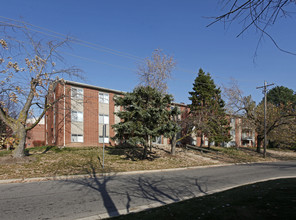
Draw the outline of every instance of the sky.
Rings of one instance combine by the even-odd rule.
[[[296,91],[296,56],[279,51],[267,37],[262,40],[255,56],[256,48],[260,35],[255,29],[251,28],[240,37],[235,37],[242,30],[242,23],[235,22],[230,25],[217,23],[209,27],[206,26],[213,21],[211,17],[223,14],[221,1],[217,0],[200,1],[192,0],[88,0],[81,1],[73,0],[54,0],[48,1],[34,0],[14,0],[2,1],[0,12],[0,21],[11,21],[4,18],[19,20],[35,25],[34,29],[60,37],[66,35],[84,41],[84,44],[70,43],[71,50],[60,52],[69,66],[76,66],[83,70],[84,80],[79,81],[101,87],[130,92],[139,82],[136,73],[137,67],[144,58],[151,56],[154,49],[162,49],[164,53],[173,56],[177,63],[176,69],[172,73],[172,78],[168,84],[168,92],[174,96],[176,102],[190,103],[187,92],[192,91],[192,85],[200,68],[210,73],[217,86],[229,86],[232,79],[236,80],[244,95],[251,95],[256,102],[260,102],[263,96],[262,91],[255,88],[263,85],[265,80],[278,86],[285,86]],[[282,48],[295,52],[296,48],[295,40],[296,38],[295,17],[279,17],[277,21],[268,31]]]

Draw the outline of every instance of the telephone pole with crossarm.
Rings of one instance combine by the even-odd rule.
[[[264,86],[258,87],[256,87],[256,89],[260,89],[263,88],[263,91],[262,91],[264,95],[264,147],[263,156],[265,159],[266,155],[266,148],[267,144],[266,131],[266,121],[267,105],[267,97],[266,95],[267,91],[267,87],[270,86],[274,85],[273,83],[271,84],[267,84],[266,80],[265,82],[264,80]]]

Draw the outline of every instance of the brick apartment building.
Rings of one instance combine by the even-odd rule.
[[[114,130],[110,127],[114,124],[119,122],[119,118],[113,114],[121,109],[114,105],[113,97],[116,95],[123,95],[125,92],[85,84],[71,81],[65,81],[65,85],[58,84],[53,95],[48,98],[52,100],[61,99],[45,114],[45,140],[47,145],[68,146],[98,146],[104,144],[102,142],[113,145],[114,143],[110,137],[114,136]],[[106,125],[106,130],[105,139],[103,139],[103,125]]]
[[[123,96],[125,92],[71,81],[65,81],[65,85],[58,84],[53,95],[48,97],[51,101],[56,100],[62,97],[45,115],[45,145],[70,146],[100,146],[104,143],[111,145],[115,144],[111,138],[114,136],[114,131],[111,126],[121,121],[114,113],[119,111],[121,108],[114,105],[113,96]],[[230,132],[232,139],[226,146],[253,146],[255,142],[254,132],[246,127],[242,127],[242,120],[239,118],[231,118],[230,123],[232,128]],[[172,105],[178,107],[181,112],[177,120],[183,120],[188,116],[189,108],[185,103],[173,103]],[[200,138],[193,135],[187,139],[187,143],[200,146]],[[171,142],[166,138],[161,136],[152,141],[156,144],[168,144]],[[106,126],[105,138],[103,138],[103,125]],[[204,146],[208,145],[206,136],[204,139]],[[181,133],[177,135],[181,137]]]
[[[65,85],[58,84],[53,95],[48,98],[52,101],[64,96],[45,114],[45,144],[49,145],[66,146],[100,146],[104,143],[111,145],[115,144],[111,138],[114,136],[114,131],[111,126],[121,121],[114,113],[119,111],[120,107],[115,106],[113,99],[115,95],[120,96],[124,95],[124,92],[71,81],[65,81]],[[173,105],[178,107],[182,113],[178,118],[180,120],[185,119],[188,106],[182,103],[173,103]],[[152,141],[156,144],[168,144],[169,140],[161,136]],[[106,127],[105,139],[103,139],[103,125],[107,126]]]
[[[236,146],[243,147],[241,146],[251,147],[256,145],[256,136],[255,129],[253,128],[249,128],[251,127],[246,124],[245,124],[243,119],[240,117],[230,118],[230,125],[231,129],[230,132],[231,138],[232,140],[228,143],[228,146]]]

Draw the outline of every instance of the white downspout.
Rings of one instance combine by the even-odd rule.
[[[65,102],[65,97],[66,99],[65,94],[65,83],[64,85],[64,136],[63,134],[64,138],[64,142],[63,140],[64,144],[64,148],[65,146],[65,141],[66,139],[65,134],[66,136],[65,131],[66,131],[65,126],[65,122],[66,114],[65,116],[66,111],[65,107],[66,109]]]

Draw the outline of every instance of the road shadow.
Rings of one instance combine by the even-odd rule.
[[[119,214],[118,210],[108,191],[107,186],[108,182],[109,182],[114,178],[115,174],[113,175],[107,175],[109,174],[98,176],[101,174],[97,174],[92,160],[91,162],[90,160],[88,168],[86,170],[89,175],[89,178],[77,179],[72,179],[66,180],[66,182],[71,183],[77,184],[83,187],[87,187],[100,193],[101,199],[102,197],[103,204],[109,216],[118,216]],[[100,157],[99,159],[99,163],[101,164]]]
[[[153,204],[164,205],[180,201],[198,196],[207,195],[208,189],[207,183],[209,178],[205,177],[199,178],[194,177],[190,178],[185,176],[185,175],[180,178],[176,178],[171,175],[168,176],[164,173],[163,175],[158,173],[154,174],[149,173],[145,174],[124,175],[108,174],[102,176],[96,173],[94,167],[90,164],[91,169],[88,172],[90,176],[89,178],[67,180],[67,182],[91,189],[89,193],[93,194],[93,190],[99,193],[101,198],[97,200],[99,204],[103,204],[106,211],[109,215],[111,217],[120,215],[120,210],[126,210],[126,213],[130,213],[135,208],[139,206]]]
[[[207,185],[201,182],[198,178],[192,179],[185,179],[181,180],[171,179],[167,179],[163,177],[157,178],[152,178],[141,176],[135,182],[137,185],[138,190],[134,190],[133,196],[141,197],[152,202],[156,202],[160,203],[164,205],[168,203],[181,201],[185,198],[189,198],[194,197],[201,194],[206,195],[208,190]]]

